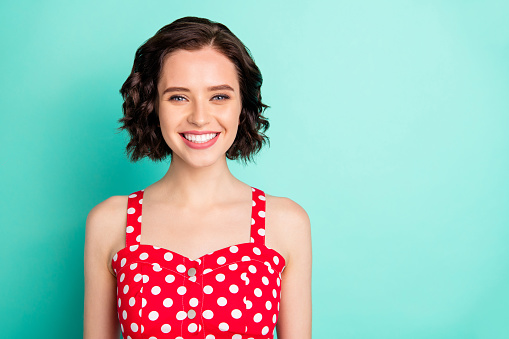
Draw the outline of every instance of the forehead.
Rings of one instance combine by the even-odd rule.
[[[160,90],[172,85],[194,88],[207,87],[219,84],[228,84],[238,91],[239,85],[237,71],[235,65],[223,54],[210,47],[206,47],[199,50],[191,51],[180,49],[167,56],[164,61],[158,86]]]

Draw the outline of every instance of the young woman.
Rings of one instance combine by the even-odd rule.
[[[272,196],[235,178],[227,167],[227,159],[250,160],[268,139],[263,133],[270,125],[262,113],[268,106],[261,102],[262,76],[246,47],[226,26],[203,18],[184,17],[162,28],[136,51],[133,70],[121,88],[124,116],[120,121],[131,137],[127,147],[133,161],[146,157],[156,161],[172,156],[167,173],[158,181],[126,196],[112,196],[91,209],[86,222],[85,257],[84,339],[118,338],[121,330],[123,338],[201,338],[208,339],[273,338],[275,328],[279,339],[311,339],[311,270],[312,262],[310,221],[304,209],[289,198]]]

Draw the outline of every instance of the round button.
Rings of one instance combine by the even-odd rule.
[[[193,319],[196,315],[196,311],[193,309],[191,309],[187,312],[188,316],[189,319]]]
[[[191,277],[195,276],[196,272],[196,269],[194,268],[190,268],[188,271],[188,275]]]

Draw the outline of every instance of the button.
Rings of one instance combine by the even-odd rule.
[[[190,309],[188,312],[188,317],[189,319],[193,319],[196,315],[196,311],[194,309]]]
[[[190,268],[188,271],[188,275],[191,277],[195,276],[196,272],[196,269],[194,268]]]

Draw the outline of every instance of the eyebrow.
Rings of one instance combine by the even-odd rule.
[[[233,88],[230,86],[226,84],[221,84],[223,85],[219,85],[208,87],[208,91],[224,90],[228,90],[234,92],[235,92]],[[191,91],[187,88],[183,87],[169,87],[164,90],[163,95],[169,92],[189,92]]]

